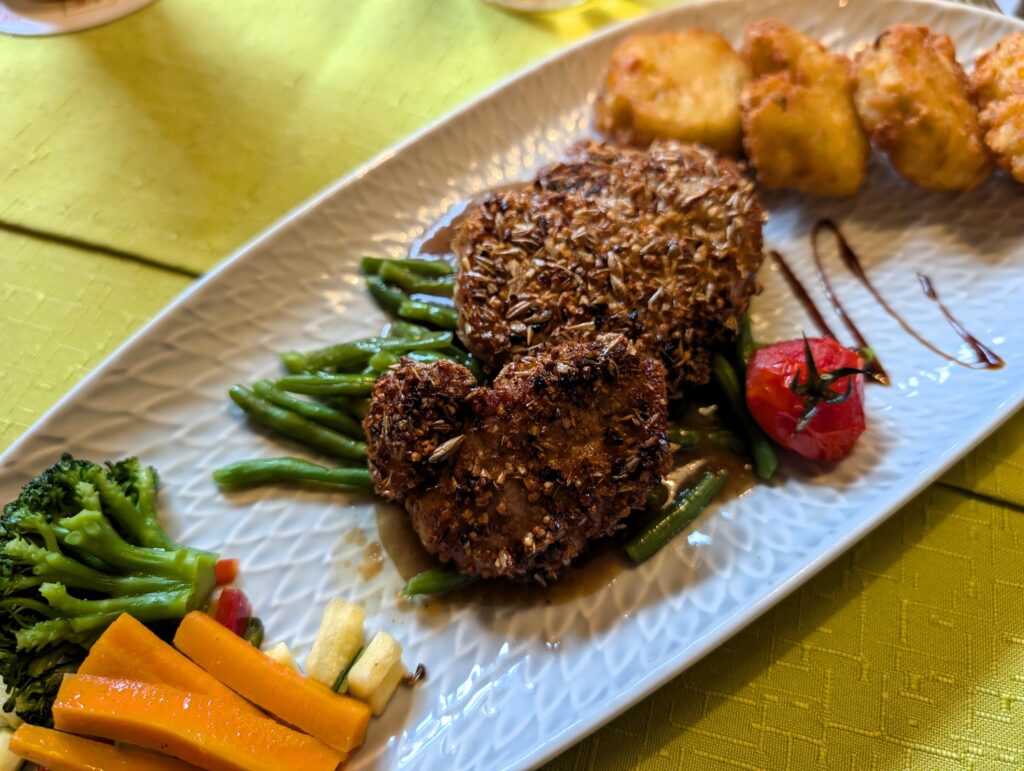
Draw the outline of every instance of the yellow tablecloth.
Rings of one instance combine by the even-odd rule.
[[[0,350],[0,446],[6,446],[124,338],[227,252],[332,180],[529,62],[604,24],[670,3],[604,0],[580,11],[539,18],[506,13],[473,0],[245,0],[225,3],[164,0],[128,19],[102,29],[58,39],[0,39],[0,311],[4,344]],[[791,598],[666,687],[552,763],[552,769],[633,768],[1023,769],[1024,744],[1024,415],[1019,415],[932,488]]]

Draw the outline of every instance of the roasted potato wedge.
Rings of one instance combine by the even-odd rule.
[[[725,153],[737,154],[741,146],[740,93],[748,77],[746,65],[725,39],[716,33],[700,29],[689,29],[678,32],[630,35],[613,52],[596,108],[598,128],[619,142],[644,145],[655,139],[670,139],[703,144]]]
[[[854,109],[849,61],[842,56],[830,53],[819,43],[777,21],[769,20],[750,25],[746,32],[744,55],[755,78],[743,88],[741,107],[745,149],[761,183],[768,188],[789,188],[813,195],[846,196],[854,194],[863,183],[869,149],[868,142]]]
[[[936,191],[969,190],[981,184],[993,171],[992,158],[984,142],[977,111],[966,75],[956,60],[955,48],[949,36],[933,33],[924,26],[896,25],[883,32],[872,45],[857,53],[855,64],[855,103],[862,122],[876,145],[888,153],[893,167],[905,178],[923,188]]]
[[[1005,169],[1019,182],[1024,183],[1024,33],[1018,32],[1003,39],[995,46],[982,54],[978,59],[972,78],[972,84],[975,90],[981,110],[980,117],[985,143],[994,155],[999,165]]]

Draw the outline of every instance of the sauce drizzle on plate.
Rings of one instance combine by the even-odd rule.
[[[821,255],[819,241],[822,233],[830,233],[834,237],[842,263],[869,292],[881,308],[921,345],[948,361],[970,369],[998,369],[1005,365],[1003,359],[964,328],[940,298],[930,278],[919,271],[916,275],[921,289],[925,296],[935,304],[951,327],[973,351],[975,358],[966,360],[944,351],[912,327],[884,297],[871,280],[858,256],[833,220],[823,219],[814,224],[811,239],[812,253],[819,283],[834,312],[861,349],[871,349],[873,356],[866,364],[872,381],[886,385],[891,382],[877,355],[846,310],[833,287]],[[781,254],[773,250],[770,255],[778,264],[790,289],[808,314],[822,335],[838,339],[814,301]]]

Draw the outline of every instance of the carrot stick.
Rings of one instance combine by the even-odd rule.
[[[123,614],[109,626],[94,644],[78,670],[78,674],[139,681],[152,684],[170,686],[184,691],[203,694],[232,704],[242,711],[247,711],[255,715],[264,716],[259,710],[158,637],[144,625],[129,614]]]
[[[312,737],[297,732],[267,718],[240,711],[231,704],[202,694],[188,692],[163,685],[77,674],[65,676],[52,709],[55,727],[59,730],[99,737],[159,750],[211,771],[279,771],[283,769],[301,769],[305,771],[334,771],[345,756]]]
[[[335,693],[325,686],[306,677],[267,656],[205,614],[197,611],[189,614],[181,622],[174,640],[175,646],[204,669],[236,692],[286,723],[314,736],[333,748],[346,753],[363,743],[370,716],[370,708],[361,702]]]
[[[51,771],[200,771],[197,767],[180,760],[146,751],[128,748],[122,748],[49,729],[23,723],[12,736],[9,747],[18,756],[45,767]]]

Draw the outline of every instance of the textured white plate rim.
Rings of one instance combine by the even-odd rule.
[[[636,704],[757,619],[848,550],[852,546],[935,481],[953,465],[997,430],[1009,417],[1024,406],[1024,393],[1004,400],[991,411],[992,419],[971,439],[901,487],[888,506],[881,507],[873,516],[847,531],[802,568],[757,601],[729,615],[727,619],[674,656],[663,661],[633,686],[618,690],[617,696],[599,716],[578,720],[548,738],[537,748],[523,757],[517,768],[533,767],[546,762]],[[252,238],[199,278],[132,335],[49,409],[0,456],[0,467],[8,464],[36,434],[44,433],[57,415],[130,352],[132,348],[178,310],[190,298],[205,290],[213,281],[253,251],[345,187],[440,128],[499,95],[508,85],[596,40],[613,36],[630,28],[671,16],[680,6],[673,6],[610,26],[517,71],[473,99],[385,149],[362,166],[322,189]],[[910,0],[911,3],[998,18],[1001,22],[1024,30],[1024,23],[992,11],[945,0]],[[730,5],[734,0],[695,0],[678,5],[709,7]]]

